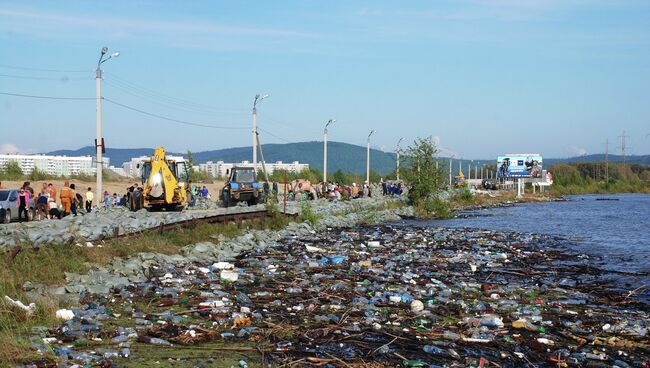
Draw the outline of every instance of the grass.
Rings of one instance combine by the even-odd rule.
[[[64,283],[66,272],[85,274],[94,265],[106,265],[115,257],[124,258],[144,252],[152,252],[168,254],[176,254],[186,245],[203,241],[214,241],[219,234],[229,238],[241,235],[245,230],[260,229],[279,229],[287,225],[291,220],[285,216],[278,213],[263,219],[244,221],[240,223],[218,224],[201,223],[192,228],[180,228],[163,233],[149,232],[134,237],[107,241],[102,247],[91,248],[57,244],[37,248],[21,245],[22,250],[13,259],[10,252],[0,255],[0,297],[7,296],[28,303],[28,293],[22,287],[28,281],[34,284],[43,284],[47,286],[56,286]],[[36,326],[51,326],[55,324],[55,311],[60,307],[54,298],[43,297],[36,301],[37,307],[36,313],[28,319],[22,311],[13,309],[3,302],[0,303],[0,366],[10,366],[33,355],[30,348],[31,327]]]

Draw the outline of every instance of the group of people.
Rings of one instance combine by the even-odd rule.
[[[19,191],[19,195],[17,203],[19,221],[24,221],[28,220],[28,212],[33,200],[35,204],[36,215],[38,220],[47,219],[60,219],[71,214],[76,216],[78,208],[83,206],[84,198],[77,192],[75,184],[72,184],[67,181],[64,182],[64,186],[58,191],[58,198],[61,204],[57,205],[57,188],[51,183],[43,183],[40,190],[37,194],[32,187],[30,181],[25,181]],[[92,206],[93,194],[89,187],[85,203],[87,212]]]
[[[200,197],[206,199],[210,199],[211,197],[209,191],[205,185],[201,187],[192,182],[190,179],[186,188],[186,196],[188,203],[190,207],[194,206],[196,202],[196,198]]]
[[[355,183],[351,185],[344,185],[330,181],[313,184],[308,181],[300,179],[287,184],[287,196],[289,200],[313,200],[323,198],[333,201],[337,201],[351,199],[356,199],[366,197],[373,197],[372,187],[366,182],[362,185]],[[403,188],[401,183],[387,183],[382,180],[382,194],[398,196],[402,194]],[[272,188],[274,193],[278,193],[278,183],[274,181],[270,184],[266,181],[263,186],[266,196]]]
[[[120,198],[116,192],[111,195],[108,191],[104,191],[99,202],[95,204],[95,195],[90,186],[83,196],[78,191],[75,184],[66,180],[60,190],[57,190],[56,186],[51,183],[42,183],[41,190],[37,193],[32,187],[29,181],[24,182],[19,191],[17,204],[19,221],[27,221],[30,208],[33,206],[37,220],[50,219],[60,219],[69,215],[77,216],[80,209],[85,209],[85,213],[91,213],[93,208],[102,206],[107,209],[112,206],[126,206],[132,197],[137,197],[141,191],[137,183],[127,189],[127,193]],[[57,203],[57,198],[60,203]]]

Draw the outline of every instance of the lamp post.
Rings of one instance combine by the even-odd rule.
[[[106,57],[108,53],[108,48],[103,46],[98,62],[96,72],[96,138],[95,142],[96,150],[96,192],[100,202],[102,201],[103,169],[103,160],[102,156],[105,150],[104,140],[102,136],[102,119],[101,86],[102,74],[101,65],[112,58],[120,56],[120,52],[114,52]]]
[[[370,136],[376,132],[375,130],[371,130],[368,136],[367,141],[367,176],[366,181],[368,185],[369,187],[370,185]]]
[[[400,144],[403,139],[404,138],[400,138],[398,141],[395,149],[396,153],[396,178],[399,183],[400,177]]]
[[[252,145],[253,151],[252,149],[253,161],[252,159],[254,171],[257,172],[257,135],[256,112],[256,105],[264,99],[270,96],[268,94],[262,95],[258,94],[255,96],[252,113],[253,114],[252,121],[253,126],[252,129]]]
[[[328,126],[336,121],[336,119],[329,119],[324,129],[324,149],[323,170],[323,180],[326,184],[327,182],[327,144]]]

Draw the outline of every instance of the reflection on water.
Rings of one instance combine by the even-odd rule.
[[[561,202],[532,203],[522,204],[510,207],[490,209],[470,212],[467,218],[444,220],[435,220],[428,222],[433,226],[463,227],[524,232],[530,232],[561,235],[572,240],[576,250],[600,258],[601,267],[613,270],[631,272],[650,273],[650,194],[619,194],[617,195],[594,195],[568,196],[569,201]],[[637,276],[635,277],[623,277],[619,280],[623,287],[638,287],[644,284],[650,287],[650,276]],[[601,200],[606,198],[615,200]]]

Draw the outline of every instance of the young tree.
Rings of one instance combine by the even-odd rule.
[[[440,168],[436,168],[437,155],[439,151],[430,138],[417,138],[412,145],[405,150],[405,162],[402,176],[408,188],[408,199],[411,204],[416,204],[422,200],[426,200],[435,196],[441,190],[445,183],[444,178],[444,174]]]

